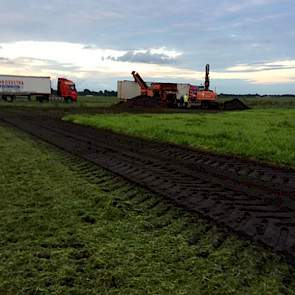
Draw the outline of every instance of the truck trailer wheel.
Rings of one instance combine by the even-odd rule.
[[[38,103],[43,103],[44,101],[44,96],[37,96],[36,99],[36,101],[40,102]]]
[[[9,102],[14,102],[12,101],[16,98],[12,95],[8,95],[7,97],[6,95],[6,101]]]
[[[47,95],[42,95],[40,96],[36,96],[36,101],[40,102],[38,103],[43,103],[44,101],[47,102],[49,101],[49,96]]]

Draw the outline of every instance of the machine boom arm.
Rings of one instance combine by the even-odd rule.
[[[210,87],[210,80],[209,75],[210,67],[208,63],[206,66],[205,82],[205,91],[208,91]]]
[[[144,80],[143,80],[139,74],[140,73],[138,73],[135,71],[133,71],[132,74],[135,80],[139,85],[141,89],[142,90],[147,91],[148,89],[148,87]]]

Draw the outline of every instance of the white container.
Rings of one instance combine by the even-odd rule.
[[[50,77],[42,77],[24,76],[4,75],[0,75],[0,95],[13,95],[17,96],[18,95],[51,95],[51,84]]]
[[[178,101],[182,95],[183,97],[185,94],[189,95],[190,89],[190,84],[179,83],[178,85],[177,83],[177,91],[178,89],[177,96]]]
[[[124,80],[125,81],[119,81],[117,82],[117,86],[118,98],[122,100],[127,100],[135,97],[140,95],[141,91],[140,87],[137,82],[132,81],[128,81]],[[184,96],[185,94],[189,95],[191,86],[190,84],[182,83],[178,83],[177,86],[177,99],[179,100],[181,96]],[[152,83],[146,82],[146,83],[149,87]]]
[[[141,95],[141,91],[140,87],[137,82],[132,81],[128,81],[124,80],[126,81],[119,81],[117,82],[117,86],[118,98],[122,100],[127,100],[135,97]]]

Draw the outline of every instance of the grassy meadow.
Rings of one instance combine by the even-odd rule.
[[[131,135],[188,146],[198,149],[224,154],[229,154],[281,164],[295,167],[295,109],[257,109],[240,112],[208,113],[155,114],[134,114],[92,115],[70,115],[64,118],[69,121],[99,128],[104,128]]]
[[[122,180],[115,179],[103,170],[95,169],[90,178],[80,171],[87,166],[84,161],[77,162],[65,155],[49,149],[45,144],[35,142],[25,135],[14,130],[0,127],[0,294],[123,294],[275,294],[295,294],[295,271],[266,250],[256,247],[231,235],[225,235],[214,227],[191,215],[173,207],[157,197]]]
[[[295,108],[295,97],[291,96],[267,96],[238,96],[240,95],[230,97],[228,96],[224,96],[220,95],[218,98],[219,101],[222,102],[236,98],[240,99],[244,103],[251,108],[259,109],[274,108]]]
[[[6,102],[0,99],[0,107],[22,107],[45,108],[68,108],[91,107],[95,108],[96,107],[110,107],[115,104],[119,102],[119,99],[116,97],[102,96],[78,96],[78,102],[73,104],[60,101],[61,102],[48,102],[40,103],[36,101],[34,96],[30,102],[25,98],[17,98],[13,103]],[[218,102],[223,102],[234,98],[238,98],[251,108],[256,108],[260,109],[269,108],[295,108],[295,98],[290,96],[283,97],[269,96],[261,97],[257,96],[251,97],[235,95],[231,96],[224,96],[220,95],[218,98]],[[173,111],[173,109],[169,109],[165,111]]]
[[[35,97],[32,97],[31,101],[29,101],[25,98],[18,98],[11,103],[4,101],[0,99],[0,107],[13,107],[48,108],[69,108],[92,107],[109,107],[119,102],[118,97],[100,96],[94,96],[90,97],[84,96],[79,96],[77,103],[69,103],[61,101],[55,101],[45,102],[41,103],[35,100]]]

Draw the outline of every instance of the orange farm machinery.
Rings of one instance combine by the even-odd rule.
[[[178,84],[174,83],[163,83],[153,82],[148,85],[137,72],[133,71],[132,74],[135,80],[140,87],[142,96],[146,96],[156,98],[158,99],[160,104],[165,106],[172,107],[178,106],[179,95],[178,94]],[[209,64],[206,65],[205,82],[204,86],[196,86],[188,84],[188,88],[184,94],[189,96],[189,102],[191,106],[199,105],[203,108],[208,108],[210,105],[217,104],[217,94],[213,91],[209,89],[210,84],[209,73]]]
[[[138,84],[140,87],[141,91],[141,95],[144,96],[153,97],[159,99],[159,103],[162,105],[171,106],[175,105],[175,104],[177,100],[177,84],[173,83],[152,83],[148,86],[147,84],[141,77],[138,72],[133,71],[132,74],[135,80]]]

